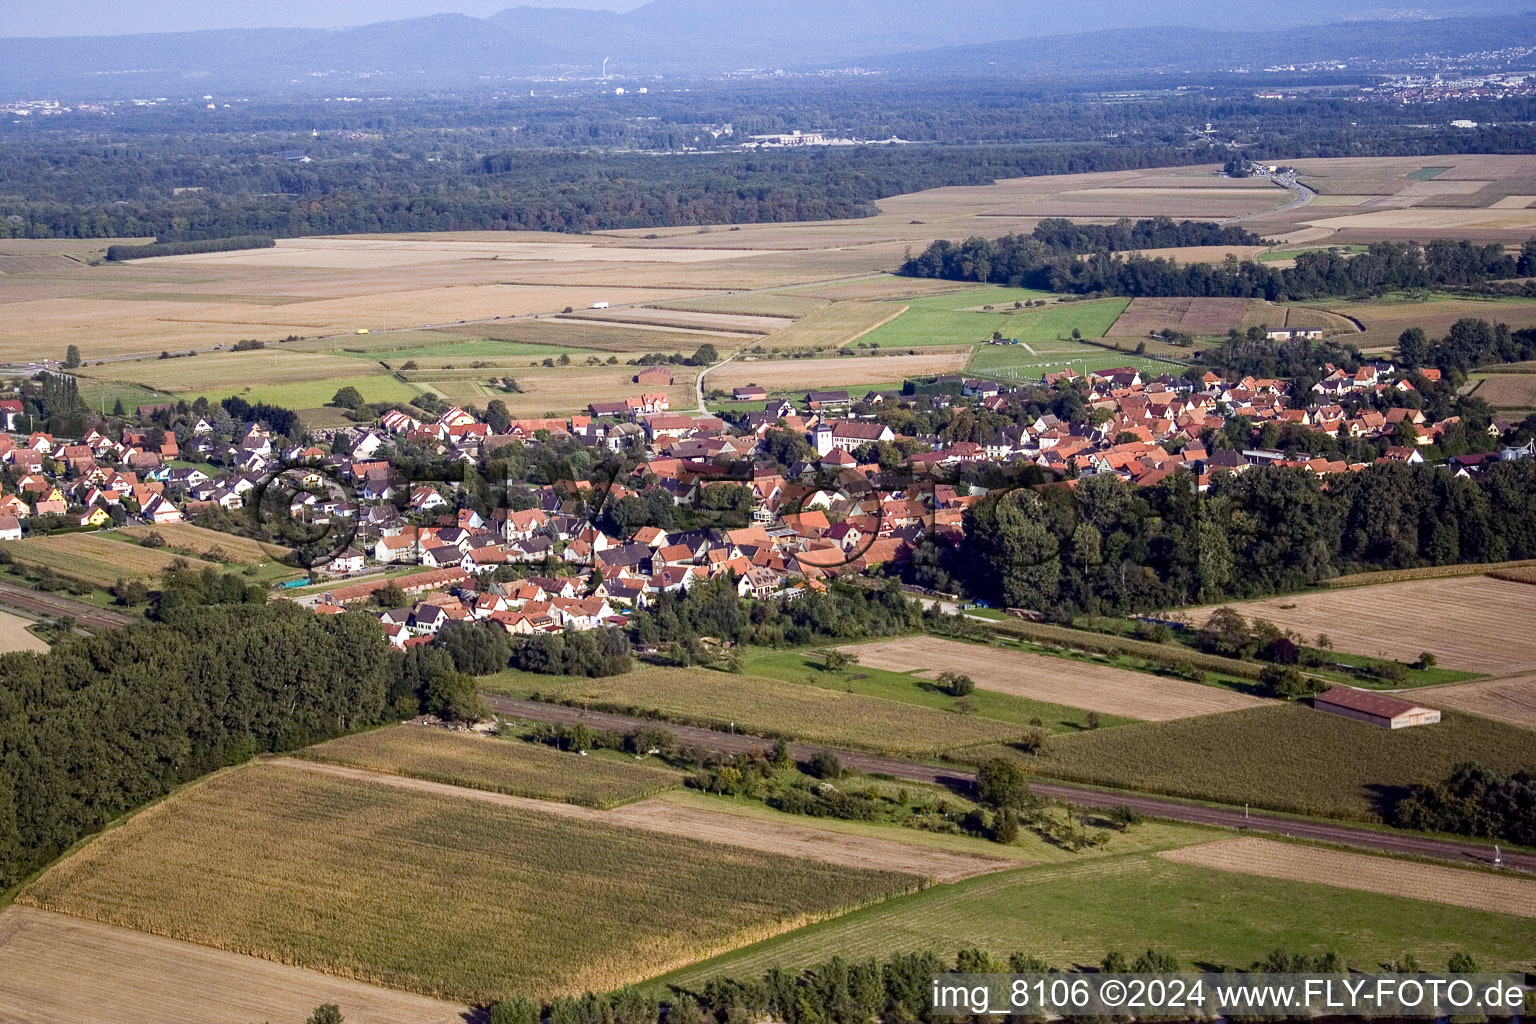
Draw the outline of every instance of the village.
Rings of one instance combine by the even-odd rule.
[[[644,392],[623,402],[593,403],[585,415],[512,421],[500,434],[473,411],[452,406],[431,420],[406,407],[387,410],[375,423],[288,439],[257,419],[236,423],[220,408],[177,416],[173,407],[146,408],[114,438],[101,425],[79,438],[0,433],[0,457],[13,484],[0,499],[0,542],[55,530],[95,530],[135,522],[153,526],[244,516],[274,473],[299,476],[287,513],[297,521],[335,527],[346,541],[294,584],[332,582],[293,598],[323,615],[369,607],[395,647],[428,643],[449,623],[486,619],[517,635],[620,626],[660,595],[730,574],[742,598],[792,598],[833,578],[901,566],[925,535],[963,544],[966,508],[986,495],[985,487],[943,481],[987,465],[1011,472],[1030,465],[1068,483],[1107,473],[1147,488],[1181,473],[1202,493],[1216,474],[1290,465],[1324,478],[1383,462],[1416,463],[1458,420],[1428,421],[1421,410],[1372,401],[1439,378],[1432,368],[1403,373],[1390,362],[1366,362],[1353,372],[1331,368],[1307,395],[1294,395],[1284,380],[1189,375],[1149,377],[1134,368],[1054,372],[1026,385],[959,376],[936,377],[917,394],[811,390],[791,401],[752,386],[734,388],[732,399],[764,408],[722,417],[671,412],[665,392]],[[536,487],[510,481],[518,497],[477,510],[459,499],[456,482],[408,480],[396,466],[402,455],[462,467],[483,466],[524,445],[575,445],[627,467],[615,479],[550,479]],[[980,441],[896,433],[886,412],[899,408],[1001,415],[1012,423]],[[1376,443],[1373,461],[1351,461],[1295,451],[1296,431]],[[1446,459],[1447,472],[1475,476],[1490,461],[1532,457],[1529,444]],[[1082,416],[1024,415],[1024,399],[1080,397]],[[1206,447],[1239,419],[1251,428],[1251,445]],[[22,402],[0,399],[7,430],[21,426]],[[1272,428],[1288,428],[1289,451],[1260,445]],[[664,368],[637,373],[636,386],[663,384]],[[1488,431],[1496,439],[1510,424],[1494,423]]]

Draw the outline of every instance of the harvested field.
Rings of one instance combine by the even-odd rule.
[[[1170,329],[1193,335],[1225,335],[1229,330],[1239,327],[1254,300],[1221,298],[1134,298],[1107,333],[1111,337],[1146,337],[1149,333]]]
[[[616,324],[567,320],[556,317],[521,318],[503,323],[475,325],[476,334],[488,340],[510,341],[515,343],[549,345],[577,349],[596,349],[604,352],[635,353],[658,351],[670,352],[675,351],[690,352],[709,337],[701,337],[701,332],[672,330],[629,324]],[[464,329],[443,329],[445,333],[456,333]]]
[[[739,358],[708,375],[708,387],[725,389],[750,384],[761,385],[771,392],[795,390],[803,388],[834,388],[886,383],[912,377],[958,372],[966,366],[970,353],[968,349],[956,348],[952,351],[906,355],[748,361]]]
[[[1044,701],[1145,721],[1163,721],[1255,707],[1267,702],[1228,690],[1097,664],[1018,651],[1007,651],[928,636],[917,636],[842,647],[847,652],[858,654],[860,665],[901,672],[922,669],[927,677],[962,666],[980,688],[1034,700]]]
[[[429,783],[368,782],[275,764],[257,764],[215,776],[133,817],[47,872],[19,898],[25,904],[402,989],[477,1003],[524,992],[538,997],[614,988],[917,886],[911,875],[862,871],[492,803],[490,793],[448,798]]]
[[[570,314],[561,314],[559,318],[632,324],[660,327],[711,331],[726,334],[769,334],[788,325],[794,318],[788,317],[677,310],[656,310],[650,307],[635,309],[611,310],[580,310]]]
[[[357,376],[368,373],[368,368],[356,360],[315,353],[269,349],[244,352],[206,353],[191,357],[88,365],[76,371],[79,377],[136,383],[173,393],[198,391],[237,383],[253,385],[274,385]]]
[[[814,311],[761,342],[764,347],[776,350],[799,348],[815,349],[840,347],[855,341],[905,312],[907,306],[891,303],[849,301],[834,303]]]
[[[1536,584],[1536,565],[1526,565],[1514,568],[1498,570],[1488,574],[1496,579],[1529,584]]]
[[[1536,374],[1500,374],[1488,376],[1480,381],[1472,393],[1476,397],[1487,402],[1496,409],[1536,410]]]
[[[1331,333],[1354,335],[1360,332],[1354,323],[1346,317],[1325,310],[1298,306],[1285,307],[1266,307],[1266,311],[1272,310],[1277,312],[1283,309],[1285,315],[1283,323],[1274,325],[1295,328],[1316,328]],[[1357,339],[1345,339],[1351,341]]]
[[[500,806],[699,840],[767,853],[799,857],[851,868],[897,872],[947,883],[996,871],[1022,866],[1020,860],[941,850],[913,843],[834,832],[787,821],[784,815],[769,819],[733,815],[713,809],[653,798],[610,810],[544,802],[502,793],[461,789],[452,785],[334,765],[285,760],[273,763],[314,771],[327,776],[388,785],[455,799],[475,799]],[[589,761],[582,761],[581,769],[586,771]]]
[[[1245,603],[1236,607],[1248,618],[1262,618],[1312,639],[1325,632],[1339,650],[1411,663],[1426,649],[1435,655],[1442,667],[1500,675],[1536,668],[1536,634],[1529,630],[1531,594],[1523,584],[1478,576],[1422,580],[1308,593]],[[1187,610],[1192,621],[1203,623],[1216,606]]]
[[[538,417],[545,413],[564,414],[584,410],[591,402],[618,401],[645,392],[666,391],[673,410],[694,408],[694,381],[698,372],[696,368],[671,366],[674,384],[667,388],[634,384],[633,377],[643,367],[625,366],[590,367],[573,365],[568,367],[483,370],[481,379],[504,376],[514,376],[522,393],[505,393],[466,381],[462,387],[447,385],[433,389],[482,405],[490,396],[503,400],[514,417]]]
[[[827,299],[810,297],[803,293],[754,292],[743,294],[720,295],[688,299],[671,300],[650,304],[648,309],[742,315],[756,317],[784,317],[795,319],[802,317],[828,304]]]
[[[216,548],[223,552],[223,561],[252,565],[277,560],[288,554],[290,549],[274,543],[262,542],[185,523],[127,526],[115,532],[139,541],[151,533],[158,533],[171,548],[205,557]]]
[[[120,579],[152,580],[179,558],[188,561],[194,568],[215,567],[214,563],[185,558],[165,549],[152,549],[91,534],[81,533],[29,538],[0,544],[18,564],[49,568],[56,574],[105,589]]]
[[[837,747],[911,756],[927,756],[972,745],[1003,741],[1020,734],[1023,727],[898,702],[761,677],[728,674],[704,669],[644,669],[622,675],[595,679],[530,675],[509,670],[481,681],[485,689],[521,697],[532,694],[564,704],[623,713],[656,713],[666,720],[769,736],[781,735]]]
[[[1148,259],[1165,259],[1182,264],[1193,264],[1197,263],[1212,264],[1222,263],[1229,254],[1240,260],[1252,260],[1269,247],[1262,245],[1239,245],[1237,246],[1191,246],[1138,250],[1126,254],[1127,258],[1135,254]]]
[[[480,239],[469,241],[440,237],[427,240],[362,236],[313,237],[281,239],[275,248],[164,257],[157,257],[153,264],[201,264],[318,269],[373,270],[418,264],[486,260],[505,261],[505,272],[513,273],[520,262],[551,262],[684,263],[743,258],[760,254],[750,250],[701,252],[689,249],[643,249],[568,241],[529,240],[526,234],[519,240],[496,241]]]
[[[49,649],[49,645],[25,628],[33,621],[5,611],[0,611],[0,653],[6,653],[22,651],[45,652]]]
[[[1459,710],[1531,729],[1536,729],[1536,671],[1513,676],[1415,690],[1415,700],[1429,705]]]
[[[1475,760],[1510,773],[1536,764],[1536,732],[1480,717],[1449,712],[1436,725],[1391,731],[1316,711],[1302,704],[1278,704],[1172,722],[1135,724],[1050,738],[1039,757],[1001,748],[981,748],[964,752],[964,759],[979,762],[997,754],[1014,757],[1029,771],[1066,780],[1240,806],[1246,804],[1291,813],[1370,821],[1382,820],[1396,793],[1413,784],[1439,784],[1459,762]]]
[[[1394,896],[1407,896],[1438,903],[1524,918],[1536,918],[1536,879],[1501,876],[1495,874],[1250,837],[1224,840],[1163,852],[1156,855],[1172,862],[1271,878],[1333,885],[1348,889]]]
[[[1395,348],[1400,333],[1411,327],[1421,327],[1432,340],[1445,336],[1456,321],[1463,318],[1483,319],[1493,323],[1505,323],[1514,329],[1536,327],[1536,302],[1498,301],[1467,299],[1433,299],[1421,302],[1387,301],[1355,303],[1328,303],[1325,308],[1333,314],[1358,320],[1366,330],[1347,339],[1363,349],[1385,350]],[[1307,308],[1322,309],[1322,304],[1315,304]]]
[[[296,756],[307,760],[541,800],[569,802],[593,807],[609,807],[655,794],[680,782],[681,774],[658,767],[600,758],[579,759],[579,755],[539,745],[402,724],[348,736],[300,751]]]
[[[24,906],[11,906],[0,914],[0,994],[0,1020],[38,1024],[119,1024],[123,1021],[153,1021],[157,1024],[207,1024],[211,1021],[304,1020],[318,1004],[336,1003],[350,1024],[460,1024],[466,1011],[464,1006],[355,982],[313,971]]]
[[[871,280],[812,286],[794,290],[796,296],[814,296],[822,299],[840,301],[880,301],[901,300],[942,294],[972,288],[970,284],[932,279],[909,278],[886,276]]]

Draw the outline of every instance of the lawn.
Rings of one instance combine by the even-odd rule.
[[[934,682],[911,674],[855,665],[844,674],[826,671],[820,656],[810,651],[777,651],[761,649],[749,652],[744,661],[744,670],[753,675],[907,703],[947,712],[959,711],[985,719],[1021,726],[1037,723],[1054,732],[1077,731],[1087,728],[1088,711],[979,689],[964,698],[956,698],[940,690]],[[1133,720],[1101,715],[1100,726],[1126,724]]]
[[[1022,733],[1022,727],[886,699],[748,675],[738,675],[700,668],[672,669],[645,668],[622,675],[597,679],[545,676],[509,670],[481,679],[484,689],[521,697],[536,693],[549,700],[601,710],[656,713],[668,720],[761,735],[779,736],[845,748],[923,758],[959,748],[1005,741]]]
[[[389,727],[337,739],[302,751],[296,756],[315,761],[537,799],[560,801],[595,807],[611,807],[655,794],[676,784],[681,779],[677,772],[632,762],[585,756],[515,740],[499,739],[408,725]]]
[[[1536,764],[1536,732],[1477,716],[1447,712],[1439,724],[1399,730],[1388,730],[1315,711],[1303,705],[1279,704],[1177,721],[1145,723],[1054,738],[1039,756],[1014,754],[1025,767],[1041,775],[1113,787],[1237,805],[1246,804],[1290,813],[1378,821],[1396,794],[1411,784],[1440,782],[1461,761],[1476,761],[1511,773]],[[1009,752],[1007,747],[965,752],[968,760]]]
[[[898,899],[779,937],[657,979],[657,984],[696,988],[713,976],[759,976],[770,967],[801,968],[838,955],[854,961],[931,949],[951,958],[960,948],[979,947],[1004,958],[1015,950],[1039,957],[1061,969],[1096,964],[1112,949],[1132,957],[1149,948],[1174,954],[1186,970],[1207,963],[1245,968],[1277,948],[1314,954],[1337,950],[1357,970],[1379,970],[1379,964],[1410,951],[1429,969],[1443,967],[1451,952],[1468,951],[1487,969],[1522,969],[1529,963],[1531,922],[1514,917],[1320,885],[1251,876],[1166,861],[1152,854],[1139,854],[1070,865],[1053,865],[987,876]]]
[[[966,311],[981,303],[978,293],[967,292],[909,301],[909,311],[861,338],[861,343],[890,348],[977,344],[991,338],[995,331],[1008,338],[1017,338],[1028,344],[1070,341],[1073,328],[1090,338],[1102,338],[1129,304],[1130,299],[1112,299],[1075,303],[1058,303],[1039,308],[1009,313]]]
[[[229,386],[198,392],[212,402],[235,394],[251,403],[263,402],[291,409],[319,408],[330,403],[338,390],[344,387],[355,387],[361,394],[364,401],[369,403],[410,402],[421,390],[386,373],[370,376],[308,381],[281,385]],[[190,399],[196,396],[181,396]]]
[[[919,886],[912,876],[855,869],[561,816],[329,776],[274,764],[254,764],[206,780],[106,833],[45,874],[19,897],[22,903],[407,990],[478,1004],[520,992],[542,997],[615,988]]]

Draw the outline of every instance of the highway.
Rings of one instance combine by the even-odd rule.
[[[1449,861],[1467,866],[1493,866],[1493,849],[1477,844],[1344,824],[1248,813],[1234,808],[1193,804],[1152,795],[1112,792],[1042,780],[1031,782],[1031,789],[1040,797],[1098,808],[1127,807],[1145,816],[1337,844],[1385,854],[1405,855]],[[677,737],[679,744],[728,753],[767,752],[774,742],[763,737],[674,724],[635,717],[487,694],[486,701],[495,713],[517,718],[561,724],[583,723],[591,728],[626,732],[639,728],[663,728]],[[867,773],[880,773],[915,781],[963,788],[974,784],[975,774],[963,768],[934,765],[867,753],[792,743],[789,751],[799,761],[827,749],[845,763]],[[1507,851],[1502,854],[1503,868],[1536,874],[1536,855]]]

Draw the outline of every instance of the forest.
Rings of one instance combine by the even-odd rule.
[[[1195,492],[1186,473],[1142,489],[1109,474],[1084,478],[1074,487],[1039,485],[1001,489],[967,510],[962,544],[927,537],[916,551],[909,572],[912,582],[1012,607],[1036,609],[1054,617],[1135,612],[1298,591],[1349,572],[1534,558],[1536,553],[1536,463],[1526,460],[1497,463],[1478,479],[1458,478],[1430,465],[1384,464],[1323,480],[1305,469],[1272,467],[1238,474],[1216,473],[1207,493]]]
[[[1134,252],[1125,259],[1103,243],[1083,259],[1072,233],[1060,232],[1041,239],[1039,229],[1031,235],[1006,235],[996,240],[974,237],[958,243],[940,239],[901,265],[897,273],[912,277],[996,283],[1077,294],[1111,294],[1135,297],[1187,296],[1261,298],[1272,302],[1329,297],[1367,297],[1400,290],[1473,287],[1501,279],[1536,274],[1536,239],[1526,243],[1519,257],[1507,254],[1502,245],[1440,239],[1424,244],[1377,242],[1365,252],[1346,257],[1326,249],[1299,253],[1292,268],[1279,268],[1230,256],[1224,264],[1181,263],[1165,258],[1148,258]]]
[[[1105,94],[1092,85],[995,84],[875,81],[712,82],[624,97],[579,90],[560,96],[452,96],[371,100],[354,104],[252,100],[220,110],[215,121],[197,104],[120,105],[0,124],[0,237],[157,237],[161,242],[359,232],[524,229],[570,232],[677,225],[730,224],[868,216],[877,198],[939,186],[985,184],[1004,177],[1222,163],[1233,152],[1189,128],[1213,119],[1253,159],[1481,152],[1530,153],[1536,101],[1526,97],[1444,105],[1443,116],[1475,119],[1482,127],[1464,130],[1414,122],[1395,104],[1316,94],[1288,101],[1254,101],[1250,89],[1229,83],[1188,92],[1158,88]],[[908,143],[811,151],[739,150],[752,134],[821,130],[867,140],[898,138]]]
[[[386,719],[391,674],[386,644],[374,619],[356,613],[324,618],[286,603],[163,607],[160,622],[64,641],[45,654],[0,654],[0,891],[113,820],[207,773],[266,751],[290,750]]]

